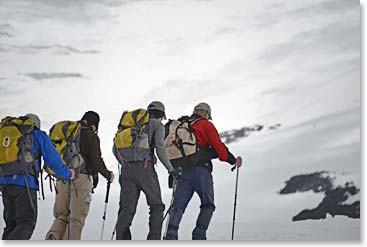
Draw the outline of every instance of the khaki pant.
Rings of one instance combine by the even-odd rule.
[[[85,174],[79,174],[78,177],[71,181],[71,186],[70,190],[71,196],[71,203],[70,207],[71,211],[70,220],[70,240],[81,240],[81,233],[87,216],[89,211],[91,198],[92,184],[91,178]],[[46,240],[51,233],[56,240],[67,239],[68,233],[68,224],[67,220],[68,214],[68,182],[64,183],[61,181],[57,181],[56,189],[59,191],[57,192],[54,207],[54,221],[46,236]]]

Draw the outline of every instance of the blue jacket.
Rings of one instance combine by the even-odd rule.
[[[71,177],[71,173],[68,167],[64,165],[61,158],[56,150],[53,145],[46,132],[39,130],[35,129],[33,132],[33,147],[32,151],[34,155],[39,149],[42,153],[43,161],[53,170],[54,170],[57,175],[65,179],[69,179]],[[26,182],[25,184],[24,176],[26,176],[28,183],[30,188],[38,190],[38,185],[37,180],[34,176],[30,175],[15,175],[11,176],[0,177],[0,185],[5,184],[12,184],[21,186],[26,187]],[[36,161],[39,171],[41,171],[39,160]]]

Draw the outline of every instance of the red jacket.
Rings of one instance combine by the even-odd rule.
[[[227,162],[231,164],[235,164],[235,159],[233,155],[228,151],[227,147],[223,144],[215,127],[210,121],[205,119],[202,119],[197,121],[192,125],[195,135],[198,141],[199,146],[203,147],[207,147],[209,146],[215,149],[219,157],[219,160]],[[197,115],[192,116],[195,118],[196,116]]]

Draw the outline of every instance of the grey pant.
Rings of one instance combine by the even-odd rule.
[[[122,240],[124,232],[130,227],[135,214],[139,197],[141,191],[145,194],[147,202],[150,208],[149,227],[149,233],[147,237],[148,240],[160,240],[163,220],[163,212],[165,207],[162,201],[160,187],[157,175],[153,165],[145,165],[145,164],[141,162],[131,163],[128,165],[123,165],[121,170],[120,183],[121,188],[120,197],[120,206],[118,218],[116,226],[116,240]]]
[[[30,239],[32,235],[36,225],[37,215],[37,193],[35,189],[29,189],[29,195],[26,187],[15,185],[2,185],[1,188],[3,202],[4,206],[4,210],[3,214],[6,226],[3,233],[2,238],[4,240],[26,240]]]

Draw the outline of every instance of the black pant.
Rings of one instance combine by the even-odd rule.
[[[29,195],[26,187],[19,186],[15,185],[2,185],[1,187],[3,203],[4,207],[3,215],[5,222],[6,226],[3,233],[2,238],[4,240],[29,240],[32,235],[36,225],[37,215],[37,192],[33,189],[29,189]]]
[[[116,240],[122,240],[127,238],[125,236],[130,227],[135,213],[141,190],[144,193],[150,208],[149,227],[149,233],[147,237],[148,240],[157,240],[161,239],[161,232],[163,220],[163,212],[165,207],[162,201],[160,187],[157,175],[153,166],[138,162],[130,165],[128,167],[123,164],[120,179],[120,184],[121,188],[120,197],[120,205],[118,218],[116,226]]]

